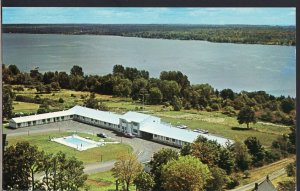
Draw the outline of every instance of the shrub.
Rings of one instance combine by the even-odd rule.
[[[64,103],[64,100],[61,98],[59,98],[59,103]]]
[[[227,183],[227,187],[228,189],[232,189],[239,185],[241,183],[239,183],[241,179],[241,176],[238,174],[232,174],[229,179]]]
[[[214,111],[218,111],[220,108],[219,104],[215,103],[214,102],[211,106],[211,109]]]

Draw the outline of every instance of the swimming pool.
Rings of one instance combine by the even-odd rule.
[[[59,138],[55,138],[51,140],[54,141],[76,149],[80,151],[90,149],[90,148],[94,148],[100,145],[102,145],[103,144],[92,140],[86,139],[76,135],[72,135],[70,136]]]

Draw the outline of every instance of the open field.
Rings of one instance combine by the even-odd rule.
[[[39,104],[31,103],[24,102],[20,102],[14,101],[13,104],[14,109],[13,110],[14,113],[22,112],[25,113],[36,112],[38,110],[39,106]]]
[[[211,133],[238,141],[243,141],[250,136],[256,136],[265,147],[270,147],[273,141],[280,135],[289,133],[290,131],[288,126],[259,122],[255,124],[250,124],[251,129],[247,129],[245,124],[239,125],[235,117],[229,117],[219,112],[211,112],[192,110],[171,111],[171,107],[164,107],[161,105],[145,105],[144,110],[151,114],[161,117],[163,121],[171,123],[175,126],[181,124],[187,125],[189,128],[194,129],[199,128],[208,130]],[[37,94],[42,98],[48,98],[54,100],[63,99],[65,103],[61,103],[50,108],[63,110],[61,109],[69,108],[77,104],[82,105],[89,96],[89,92],[84,92],[62,89],[61,91],[48,94]],[[135,102],[128,98],[115,97],[107,95],[95,94],[96,98],[100,100],[112,111],[120,113],[132,110],[140,110],[144,106],[139,102]],[[21,112],[36,111],[39,105],[30,103],[18,102],[14,102],[15,111]],[[25,91],[15,92],[18,95],[28,96],[33,98],[37,95],[35,89],[31,89],[25,88]]]
[[[58,132],[53,132],[51,133],[35,134],[27,136],[20,136],[8,137],[8,141],[9,145],[15,144],[21,141],[27,141],[34,145],[38,145],[39,149],[43,150],[48,153],[56,153],[62,150],[68,156],[74,156],[85,164],[99,162],[101,162],[101,156],[103,162],[112,160],[116,158],[120,153],[127,152],[132,152],[132,148],[128,145],[122,144],[111,144],[82,151],[78,151],[75,149],[49,140],[49,136],[52,137],[62,137],[67,136],[73,134],[72,132],[64,132],[56,133]],[[96,141],[101,139],[97,137],[89,134],[82,133],[78,133],[79,136],[84,137],[89,137]]]

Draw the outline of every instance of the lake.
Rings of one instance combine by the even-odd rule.
[[[208,83],[220,90],[226,88],[230,88],[237,92],[242,90],[251,91],[263,90],[274,95],[289,95],[295,98],[296,92],[296,55],[294,46],[254,45],[223,43],[214,43],[203,41],[196,41],[153,39],[148,39],[128,37],[85,35],[29,34],[3,34],[3,64],[14,64],[24,71],[28,71],[38,66],[41,72],[50,71],[65,71],[69,72],[73,65],[78,65],[82,66],[85,74],[93,74],[104,75],[112,72],[113,65],[120,64],[127,67],[133,67],[149,71],[151,77],[158,77],[161,71],[177,70],[187,75],[192,84]]]

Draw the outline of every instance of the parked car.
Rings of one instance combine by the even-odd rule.
[[[97,135],[98,137],[107,138],[107,135],[104,133],[98,133]]]
[[[207,134],[209,132],[206,130],[200,129],[196,129],[192,131],[200,133],[204,134]]]
[[[129,133],[124,133],[124,136],[130,138],[134,138],[135,136],[133,134]]]
[[[182,125],[178,127],[181,129],[187,129],[187,126],[186,125]]]

